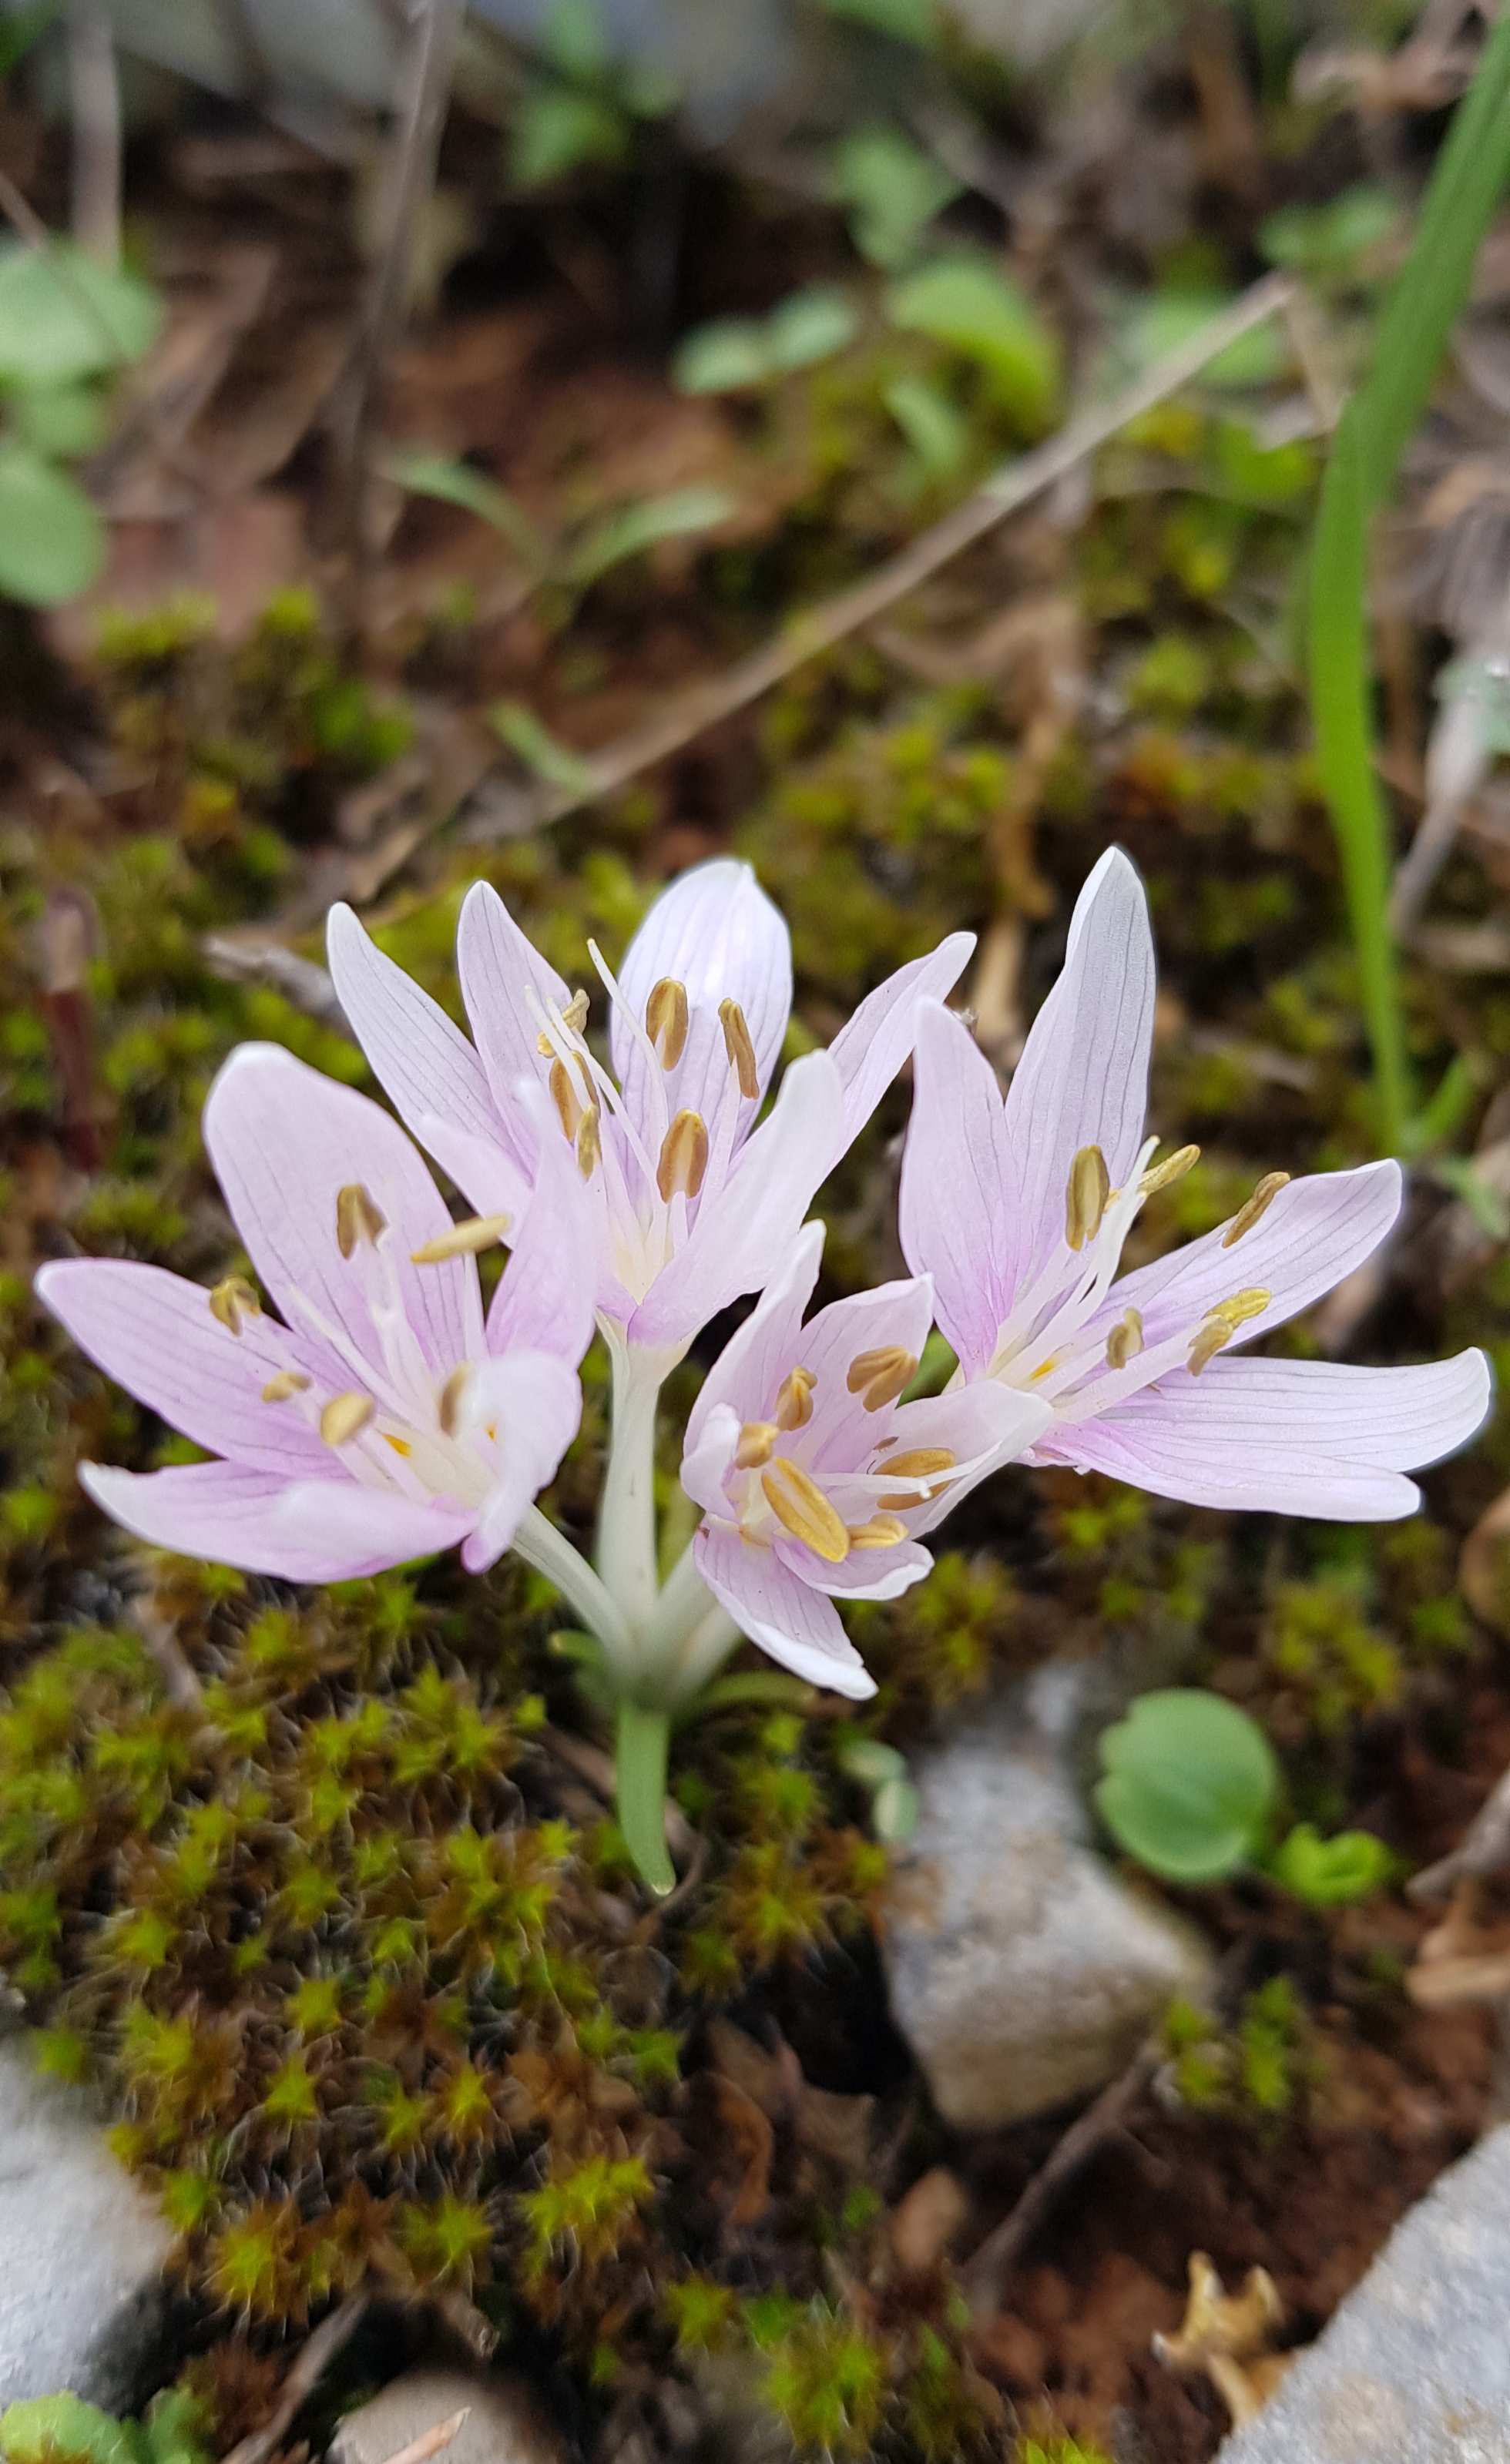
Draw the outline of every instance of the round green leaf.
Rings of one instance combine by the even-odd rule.
[[[78,595],[95,580],[104,564],[107,544],[104,529],[92,504],[73,479],[25,444],[14,442],[0,446],[0,592],[31,605],[54,606]]]
[[[920,332],[974,360],[987,371],[996,395],[1028,426],[1043,427],[1051,416],[1058,385],[1060,364],[1057,340],[1023,294],[984,259],[961,256],[939,259],[893,286],[886,302],[891,322],[903,329]]]
[[[1276,1881],[1301,1900],[1318,1906],[1338,1904],[1368,1898],[1387,1881],[1393,1861],[1389,1849],[1376,1836],[1361,1831],[1346,1832],[1322,1840],[1312,1824],[1298,1824],[1277,1849],[1268,1868]]]
[[[18,247],[0,250],[0,385],[54,387],[70,385],[140,358],[150,348],[160,329],[164,311],[155,293],[135,275],[101,266],[65,244],[57,243],[46,253]]]
[[[1094,1792],[1100,1815],[1121,1845],[1148,1869],[1168,1880],[1196,1882],[1219,1880],[1256,1856],[1279,1784],[1278,1768],[1265,1735],[1247,1715],[1218,1696],[1196,1689],[1167,1689],[1148,1693],[1135,1703],[1127,1718],[1101,1736],[1099,1752],[1106,1775]]]
[[[783,375],[812,364],[846,348],[855,338],[858,326],[855,312],[843,293],[829,287],[815,287],[790,296],[771,312],[766,323],[766,346],[770,366]]]
[[[106,404],[100,391],[94,385],[81,384],[20,389],[12,399],[12,413],[17,432],[41,454],[60,458],[89,453],[102,442],[106,425]]]
[[[917,1789],[908,1777],[899,1776],[888,1780],[877,1791],[873,1799],[873,1821],[877,1838],[889,1845],[899,1845],[911,1837],[917,1826],[920,1810]]]

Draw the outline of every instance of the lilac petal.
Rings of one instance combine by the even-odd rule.
[[[1007,1463],[1026,1456],[1053,1421],[1052,1407],[1037,1397],[988,1380],[902,1406],[893,1422],[899,1452],[946,1446],[966,1471],[924,1507],[905,1514],[909,1529],[916,1537],[934,1529],[980,1482]]]
[[[520,1088],[518,1100],[522,1116],[533,1125],[535,1143],[534,1191],[522,1226],[512,1237],[512,1254],[488,1313],[487,1347],[496,1356],[518,1348],[554,1353],[575,1370],[592,1339],[595,1325],[594,1295],[598,1274],[596,1226],[590,1199],[571,1146],[561,1136],[559,1122],[543,1089],[533,1084]]]
[[[902,1161],[899,1201],[901,1246],[910,1267],[934,1279],[937,1320],[969,1377],[983,1375],[993,1356],[1001,1326],[1010,1310],[1013,1287],[1008,1276],[1017,1239],[1013,1214],[1015,1176],[1008,1141],[1003,1104],[994,1071],[963,1022],[934,1002],[920,1008],[914,1063],[915,1095]]]
[[[508,1546],[526,1508],[552,1479],[581,1422],[581,1389],[576,1374],[562,1359],[547,1353],[517,1352],[487,1364],[473,1379],[466,1401],[469,1425],[496,1425],[497,1486],[462,1551],[463,1563],[469,1573],[484,1572]]]
[[[688,1241],[656,1278],[630,1324],[630,1339],[654,1348],[687,1343],[728,1302],[766,1284],[773,1259],[782,1256],[798,1230],[842,1128],[842,1089],[830,1056],[818,1051],[796,1062],[786,1071],[773,1111],[748,1140],[726,1185],[712,1198],[704,1197]]]
[[[838,1566],[819,1559],[798,1542],[782,1537],[774,1543],[774,1554],[808,1586],[856,1600],[879,1600],[895,1598],[931,1573],[934,1561],[929,1551],[907,1540],[884,1551],[856,1551]]]
[[[420,1112],[407,1123],[420,1144],[463,1193],[477,1215],[506,1214],[515,1227],[522,1222],[530,1202],[531,1185],[510,1149],[504,1147],[501,1129],[482,1137],[457,1128],[453,1120],[429,1112]]]
[[[1193,1333],[1208,1313],[1243,1290],[1265,1289],[1273,1295],[1269,1307],[1243,1324],[1235,1339],[1244,1345],[1317,1301],[1373,1252],[1398,1217],[1404,1188],[1400,1169],[1391,1159],[1355,1169],[1308,1177],[1282,1187],[1257,1222],[1230,1247],[1224,1246],[1224,1227],[1115,1282],[1097,1319],[1088,1322],[1088,1335],[1115,1323],[1130,1305],[1141,1312],[1145,1349],[1187,1331]]]
[[[1164,1387],[1142,1390],[1095,1421],[1055,1428],[1038,1449],[1038,1456],[1096,1469],[1161,1495],[1221,1508],[1278,1511],[1343,1521],[1399,1518],[1415,1510],[1420,1492],[1403,1474],[1453,1452],[1474,1435],[1488,1410],[1492,1384],[1483,1354],[1471,1351],[1449,1360],[1391,1369],[1312,1362],[1218,1357],[1194,1380],[1182,1371]]]
[[[832,1303],[802,1328],[766,1396],[755,1399],[749,1418],[770,1418],[781,1375],[798,1361],[813,1377],[813,1417],[807,1433],[811,1446],[801,1460],[814,1473],[848,1469],[867,1455],[877,1439],[892,1432],[894,1414],[868,1412],[862,1395],[849,1392],[848,1374],[855,1359],[865,1353],[894,1346],[920,1358],[934,1316],[931,1282],[925,1277],[896,1282]]]
[[[725,1401],[699,1412],[696,1437],[690,1425],[679,1475],[683,1490],[705,1510],[720,1516],[729,1509],[722,1484],[733,1461],[742,1426],[741,1414]]]
[[[819,1275],[826,1227],[814,1222],[799,1232],[754,1309],[734,1333],[709,1372],[692,1406],[686,1432],[686,1449],[689,1456],[699,1446],[709,1416],[717,1410],[732,1409],[737,1422],[765,1417],[767,1404],[797,1357],[803,1317]]]
[[[271,1474],[230,1463],[213,1463],[140,1475],[89,1463],[79,1465],[80,1483],[105,1512],[138,1537],[161,1549],[297,1582],[323,1582],[355,1578],[447,1549],[464,1538],[476,1515],[417,1503],[339,1477],[288,1483]]]
[[[422,1123],[432,1115],[488,1146],[499,1143],[500,1126],[482,1062],[474,1047],[435,1001],[374,944],[350,908],[339,903],[330,910],[326,931],[328,962],[340,1000],[371,1067],[411,1133],[424,1141]]]
[[[779,1562],[773,1551],[745,1544],[732,1525],[704,1524],[693,1541],[694,1560],[704,1581],[740,1628],[770,1657],[808,1682],[857,1700],[867,1699],[877,1690],[829,1600]]]
[[[1099,860],[1076,902],[1063,971],[1035,1020],[1006,1100],[1006,1132],[1014,1165],[1011,1238],[999,1262],[1006,1290],[1016,1291],[1064,1239],[1067,1176],[1077,1151],[1095,1143],[1102,1150],[1113,1186],[1125,1185],[1143,1141],[1155,993],[1155,961],[1143,884],[1125,854],[1114,847]]]
[[[462,995],[509,1154],[522,1165],[527,1165],[528,1143],[518,1123],[515,1090],[521,1079],[542,1079],[549,1066],[539,1052],[540,1019],[525,995],[532,990],[540,1002],[565,1010],[571,997],[567,986],[519,928],[500,897],[487,882],[477,881],[469,891],[458,920],[456,957]]]
[[[469,1257],[416,1267],[410,1253],[452,1229],[452,1220],[416,1149],[390,1116],[368,1099],[311,1069],[279,1046],[245,1044],[233,1051],[211,1087],[203,1116],[203,1138],[229,1205],[258,1274],[291,1328],[308,1330],[300,1298],[322,1313],[377,1371],[383,1362],[378,1337],[365,1299],[376,1262],[342,1259],[336,1233],[337,1195],[344,1184],[363,1183],[388,1221],[403,1309],[433,1371],[440,1376],[481,1350],[481,1315],[475,1264]]]
[[[844,1145],[833,1159],[830,1170],[866,1124],[889,1085],[914,1051],[919,1002],[941,1002],[955,985],[974,948],[975,936],[959,932],[946,937],[932,953],[899,969],[862,1001],[829,1048],[844,1088]]]
[[[288,1479],[329,1476],[334,1461],[317,1433],[293,1408],[262,1402],[262,1388],[288,1361],[291,1350],[313,1364],[333,1392],[345,1382],[338,1365],[290,1340],[268,1319],[244,1317],[240,1335],[233,1334],[211,1312],[209,1290],[152,1265],[124,1261],[78,1260],[50,1263],[36,1274],[34,1290],[90,1357],[122,1386],[193,1441],[236,1463]]]
[[[743,1012],[753,1048],[759,1086],[763,1094],[781,1053],[791,1004],[792,979],[789,935],[784,918],[760,888],[749,865],[720,857],[682,872],[657,898],[626,952],[618,981],[634,1022],[643,1024],[650,993],[662,979],[679,981],[686,990],[690,1015],[687,1047],[664,1087],[670,1111],[695,1110],[705,1119],[711,1132],[725,1102],[740,1100],[718,1011],[724,1000],[733,1000]],[[654,1115],[645,1054],[629,1020],[615,1006],[611,1023],[611,1058],[632,1116],[642,1129]],[[746,1122],[758,1108],[759,1097],[741,1106]]]

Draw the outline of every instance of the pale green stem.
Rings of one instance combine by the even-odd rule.
[[[526,1511],[515,1532],[512,1545],[517,1553],[556,1586],[587,1627],[603,1643],[611,1660],[623,1667],[632,1658],[633,1646],[629,1630],[620,1609],[597,1573],[543,1513],[533,1505]]]
[[[616,1792],[620,1827],[641,1876],[659,1897],[671,1892],[675,1879],[665,1841],[666,1789],[670,1721],[665,1709],[649,1709],[626,1700],[619,1705],[616,1741]]]
[[[678,1705],[699,1690],[741,1638],[739,1629],[718,1602],[698,1572],[690,1545],[667,1579],[643,1638],[644,1697]]]
[[[600,1507],[596,1557],[599,1575],[620,1610],[629,1636],[637,1639],[652,1619],[658,1595],[654,1487],[655,1419],[660,1385],[676,1355],[626,1344],[616,1329],[608,1329],[612,1369],[612,1417],[611,1439]]]

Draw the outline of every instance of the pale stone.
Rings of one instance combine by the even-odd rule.
[[[443,2452],[444,2464],[565,2464],[565,2451],[527,2383],[516,2375],[438,2365],[409,2369],[342,2421],[328,2452],[328,2464],[386,2464],[427,2431],[467,2408],[469,2417]]]

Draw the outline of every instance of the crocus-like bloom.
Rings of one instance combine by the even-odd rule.
[[[682,1485],[706,1514],[692,1544],[696,1570],[740,1629],[772,1657],[809,1681],[858,1699],[876,1690],[828,1595],[853,1599],[893,1598],[929,1572],[933,1559],[918,1541],[992,1465],[1030,1444],[1049,1419],[1041,1400],[990,1382],[907,1403],[899,1399],[915,1375],[934,1310],[928,1278],[894,1283],[833,1304],[803,1325],[822,1260],[823,1226],[803,1231],[782,1270],[712,1368],[689,1418]]]
[[[1100,1471],[1157,1494],[1219,1507],[1269,1509],[1341,1520],[1395,1518],[1414,1510],[1420,1494],[1404,1474],[1460,1447],[1483,1421],[1491,1394],[1488,1363],[1477,1350],[1441,1362],[1389,1369],[1231,1355],[1230,1346],[1260,1336],[1313,1303],[1370,1256],[1398,1216],[1403,1181],[1394,1161],[1297,1180],[1268,1174],[1235,1216],[1200,1240],[1114,1282],[1122,1244],[1146,1197],[1196,1160],[1189,1147],[1156,1164],[1144,1129],[1154,1001],[1154,957],[1142,884],[1125,855],[1114,848],[1097,865],[1076,907],[1063,972],[1035,1022],[1006,1100],[964,1023],[934,1002],[921,1012],[915,1061],[915,1100],[901,1177],[900,1229],[908,1265],[934,1277],[939,1324],[959,1355],[961,1376],[1043,1398],[1053,1415],[1026,1460]]]
[[[526,1208],[536,1171],[536,1143],[518,1088],[533,1078],[545,1088],[590,1196],[597,1227],[597,1308],[627,1343],[676,1357],[710,1317],[743,1292],[760,1289],[800,1225],[810,1203],[910,1052],[919,997],[944,999],[973,946],[964,934],[898,972],[865,1001],[830,1047],[792,1064],[768,1119],[755,1127],[791,1010],[791,964],[788,930],[744,864],[719,858],[684,873],[661,895],[630,945],[618,979],[588,944],[611,1002],[611,1076],[586,1042],[588,1004],[533,948],[488,884],[474,885],[460,913],[456,966],[475,1044],[371,941],[348,908],[333,908],[327,932],[331,969],[345,1013],[401,1116],[483,1215]]]
[[[298,1581],[356,1577],[458,1543],[471,1572],[492,1564],[552,1473],[580,1423],[579,1363],[593,1331],[591,1227],[579,1181],[549,1123],[541,1125],[540,1177],[557,1184],[522,1233],[484,1322],[475,1251],[506,1230],[499,1221],[456,1226],[410,1138],[380,1108],[271,1045],[241,1045],[221,1068],[204,1110],[205,1143],[252,1263],[281,1320],[236,1276],[211,1290],[146,1264],[93,1259],[50,1264],[37,1274],[36,1290],[88,1354],[144,1403],[221,1460],[143,1475],[88,1463],[79,1475],[95,1501],[128,1529],[158,1547]]]

